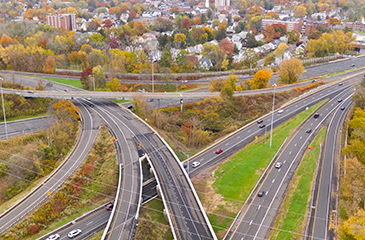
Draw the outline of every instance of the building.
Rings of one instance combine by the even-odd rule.
[[[325,21],[320,21],[322,22],[306,22],[305,27],[304,33],[305,35],[309,35],[311,30],[313,29],[317,29],[320,26],[324,26],[328,28],[329,28],[329,23]],[[303,31],[302,32],[303,34]]]
[[[75,14],[61,14],[59,15],[48,15],[47,18],[47,24],[57,28],[64,28],[68,31],[77,31],[76,18]]]
[[[215,0],[215,6],[217,9],[219,11],[224,9],[225,10],[229,10],[230,8],[230,0]]]
[[[275,24],[280,24],[278,23],[285,25],[288,32],[289,32],[293,30],[300,32],[304,21],[303,19],[287,20],[287,21],[276,19],[262,19],[262,29],[266,30],[265,29],[267,25],[268,26]]]
[[[365,31],[365,24],[361,22],[345,22],[345,26],[346,26],[352,29],[352,30]]]

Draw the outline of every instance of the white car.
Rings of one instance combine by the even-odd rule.
[[[72,231],[68,233],[68,237],[71,238],[72,238],[78,235],[82,232],[80,229],[76,229],[72,230]]]
[[[275,165],[275,168],[279,169],[280,167],[281,169],[282,163],[281,162],[277,162]]]
[[[285,110],[281,109],[279,110],[278,111],[279,115],[280,114],[284,112],[284,111]]]
[[[196,161],[192,163],[192,167],[194,167],[194,168],[199,166],[200,164],[200,162]]]
[[[60,235],[59,234],[55,234],[50,236],[45,240],[56,240],[60,238]]]

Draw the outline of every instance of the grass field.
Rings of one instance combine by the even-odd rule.
[[[68,85],[82,89],[82,85],[80,81],[80,80],[69,79],[57,78],[43,77],[42,79],[55,82],[60,83],[67,85]]]
[[[6,119],[7,122],[18,120],[27,119],[39,117],[41,117],[46,116],[51,114],[48,112],[46,113],[38,114],[25,116],[21,116],[17,117],[9,118]],[[0,123],[4,122],[4,120],[0,120]]]
[[[110,99],[117,103],[122,103],[131,102],[131,100],[127,100],[117,99]]]
[[[312,150],[307,150],[297,171],[294,177],[281,210],[276,222],[275,229],[271,234],[270,239],[281,239],[285,240],[298,239],[302,239],[303,230],[306,223],[306,214],[311,191],[312,183],[315,176],[316,166],[320,151],[320,145],[324,140],[326,132],[326,126],[320,130],[320,131],[312,143]]]
[[[147,239],[162,240],[168,240],[173,239],[173,237],[169,224],[165,219],[163,213],[163,208],[164,210],[163,204],[161,198],[155,198],[141,207],[140,212],[140,217],[138,220],[138,226],[135,235],[135,240],[143,240]]]
[[[215,172],[216,179],[213,185],[216,189],[218,194],[223,195],[227,201],[239,201],[240,204],[246,200],[262,173],[276,153],[285,139],[287,137],[311,114],[327,100],[326,100],[319,103],[282,124],[273,130],[273,135],[272,148],[269,148],[269,138],[266,144],[264,144],[264,136],[260,137],[257,142],[253,142],[235,155],[228,161],[220,166]]]
[[[325,78],[338,75],[340,74],[349,72],[354,71],[362,68],[354,68],[352,69],[343,71],[335,73],[329,74],[327,75],[321,76],[321,78]]]

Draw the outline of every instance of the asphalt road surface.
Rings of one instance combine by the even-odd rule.
[[[22,135],[29,133],[33,133],[38,132],[42,129],[45,129],[52,125],[55,121],[57,121],[55,117],[53,116],[47,116],[43,117],[39,117],[20,120],[11,121],[7,121],[6,125],[7,127],[7,133],[9,138]],[[1,122],[0,127],[0,139],[5,141],[6,137],[5,124]]]
[[[272,223],[283,199],[293,176],[299,164],[303,154],[314,137],[314,133],[318,131],[324,120],[335,110],[342,104],[338,102],[338,99],[343,99],[350,98],[352,94],[352,87],[346,86],[341,90],[330,100],[319,108],[316,112],[320,114],[320,118],[309,117],[297,130],[290,138],[278,155],[278,156],[268,168],[268,170],[261,181],[254,190],[247,203],[238,215],[225,238],[230,240],[235,239],[241,240],[245,239],[264,239],[268,238],[267,234],[270,232]],[[277,170],[274,166],[275,161],[283,163],[282,167]],[[264,191],[264,196],[258,197],[258,191]],[[311,133],[306,133],[307,129],[311,129]]]
[[[141,165],[139,159],[136,140],[133,135],[125,125],[119,121],[118,117],[111,113],[115,110],[110,105],[111,101],[94,101],[80,100],[86,105],[90,106],[107,124],[116,140],[116,144],[120,169],[121,178],[118,185],[120,193],[114,204],[112,217],[105,239],[128,239],[135,228],[133,224],[137,217],[139,212],[142,187],[142,178]]]
[[[336,193],[338,192],[337,185],[338,167],[339,161],[335,162],[338,147],[340,147],[338,143],[338,135],[341,135],[339,130],[344,121],[346,115],[352,104],[351,99],[348,99],[341,104],[346,108],[344,110],[337,108],[332,118],[327,131],[325,139],[324,148],[323,146],[324,151],[321,157],[312,202],[308,230],[305,235],[305,239],[333,239],[334,237],[336,214],[338,210],[336,204]]]
[[[97,115],[92,116],[92,113],[82,106],[76,104],[80,109],[82,120],[82,129],[81,136],[74,149],[69,156],[65,159],[63,164],[58,169],[54,170],[54,174],[52,174],[34,191],[28,195],[21,201],[0,216],[0,235],[10,227],[25,217],[29,213],[39,206],[43,202],[48,199],[49,195],[47,194],[48,190],[52,193],[56,191],[66,180],[81,164],[83,162],[96,139],[96,137],[99,131],[100,120]]]

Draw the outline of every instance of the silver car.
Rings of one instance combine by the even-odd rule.
[[[280,167],[281,169],[282,163],[281,162],[277,162],[275,165],[275,168],[279,169]]]
[[[194,168],[199,166],[200,164],[200,162],[196,161],[192,163],[192,167],[194,167]]]
[[[60,238],[60,235],[59,234],[55,234],[50,236],[45,240],[56,240]]]
[[[72,230],[72,231],[68,233],[68,237],[71,238],[75,237],[81,233],[82,231],[79,229],[76,229]]]

